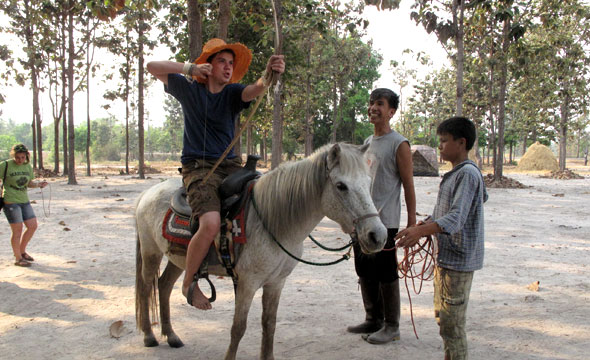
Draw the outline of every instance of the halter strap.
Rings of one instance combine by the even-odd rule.
[[[366,219],[373,217],[379,217],[379,214],[377,213],[370,213],[365,215],[364,215],[357,218],[353,220],[353,224],[355,224],[355,225],[359,222]]]

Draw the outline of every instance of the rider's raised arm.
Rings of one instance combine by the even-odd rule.
[[[183,71],[183,65],[185,64],[171,61],[164,60],[166,61],[152,61],[147,63],[147,68],[148,72],[155,76],[155,77],[161,81],[166,85],[168,85],[168,74],[177,73],[181,74]]]

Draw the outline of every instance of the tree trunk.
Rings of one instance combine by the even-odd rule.
[[[59,162],[60,157],[59,154],[59,127],[60,123],[59,121],[59,117],[54,119],[54,147],[53,151],[54,155],[54,167],[53,172],[56,174],[60,173],[59,172],[59,167],[60,169]]]
[[[31,123],[32,135],[32,141],[33,149],[32,147],[33,161],[33,165],[32,165],[34,169],[37,168],[37,150],[36,152],[37,143],[36,138],[37,140],[37,130],[35,116],[33,116],[33,119]]]
[[[64,171],[62,175],[67,176],[69,172],[68,160],[69,162],[68,150],[67,131],[68,127],[67,114],[69,114],[67,108],[69,104],[69,100],[66,94],[67,89],[68,75],[66,61],[66,50],[68,47],[66,43],[66,19],[68,16],[66,11],[64,10],[62,17],[62,31],[61,29],[62,37],[62,57],[60,61],[62,68],[61,76],[62,80],[62,135],[63,157],[63,167]]]
[[[559,131],[559,171],[565,171],[566,167],[567,141],[567,132],[568,110],[569,101],[570,97],[568,92],[565,90],[565,95],[562,102],[561,107],[561,111]],[[566,87],[563,89],[567,89]]]
[[[266,168],[268,165],[268,160],[267,143],[268,131],[265,129],[263,133],[264,135],[262,139],[261,150],[261,154],[263,158],[265,166]]]
[[[75,56],[74,39],[73,13],[75,5],[73,0],[69,0],[68,21],[68,151],[68,185],[77,185],[75,166],[75,143],[74,120],[74,60]]]
[[[457,116],[462,116],[463,95],[464,91],[463,87],[464,59],[464,1],[460,0],[454,0],[452,9],[453,15],[453,21],[456,26],[457,32],[456,31],[455,41],[457,48],[456,64],[457,68],[456,79],[457,83],[456,96],[457,101],[456,106],[456,112]]]
[[[63,129],[62,138],[64,171],[63,176],[67,175],[67,150],[66,131],[67,127],[66,114],[67,99],[66,94],[66,85],[67,81],[66,74],[66,38],[65,27],[66,15],[62,8],[60,15],[60,35],[61,33],[60,42],[60,55],[59,63],[61,66],[61,88],[62,92],[61,97],[61,106],[59,115],[55,122],[54,134],[55,138],[54,144],[55,158],[55,174],[59,173],[60,160],[59,153],[59,124],[61,120]]]
[[[144,146],[144,100],[143,96],[144,86],[144,73],[143,40],[144,27],[143,10],[140,10],[138,33],[138,55],[139,53],[138,62],[138,148],[139,154],[138,175],[140,179],[145,179]]]
[[[39,100],[38,72],[35,66],[31,70],[33,86],[33,111],[34,125],[32,125],[36,127],[36,143],[37,161],[38,159],[37,168],[40,169],[44,169],[43,160],[42,132],[42,128],[41,123],[42,121],[40,113]]]
[[[69,160],[68,137],[68,122],[67,117],[69,113],[68,108],[70,104],[66,92],[68,88],[68,84],[67,84],[69,77],[67,68],[64,60],[63,77],[63,81],[62,90],[64,102],[63,108],[62,131],[63,157],[64,170],[63,175],[67,176],[69,172]]]
[[[502,30],[502,54],[500,66],[500,92],[498,98],[499,103],[498,114],[498,146],[497,159],[494,168],[494,180],[499,180],[503,177],[504,163],[504,127],[506,120],[506,83],[508,80],[508,48],[510,44],[510,30],[511,22],[509,16],[504,22],[504,26]]]
[[[219,7],[218,30],[218,35],[217,37],[227,42],[228,36],[228,29],[231,15],[230,0],[219,0]]]
[[[506,93],[507,82],[508,54],[508,50],[510,39],[509,35],[511,24],[510,18],[507,18],[504,22],[502,36],[503,40],[501,61],[500,66],[499,91],[499,100],[498,133],[497,159],[494,168],[494,180],[499,181],[503,176],[504,153],[505,143],[504,139],[505,117]]]
[[[87,120],[86,143],[86,160],[87,164],[86,169],[86,175],[91,176],[90,150],[90,136],[91,132],[90,113],[90,70],[90,40],[86,44],[86,94],[87,102],[86,106],[87,114]],[[91,22],[87,21],[87,34],[90,35],[90,31],[89,27]]]
[[[333,121],[331,139],[331,143],[336,143],[337,136],[338,120],[338,111],[339,105],[338,107],[337,85],[335,80],[332,94],[333,96],[332,100],[333,106],[332,104],[333,114]]]
[[[191,62],[197,59],[201,52],[203,43],[202,38],[202,19],[200,7],[199,0],[188,0],[187,3],[188,9],[187,13],[188,21],[189,43],[189,47],[190,59]]]
[[[304,128],[305,132],[304,137],[305,141],[304,146],[304,153],[306,158],[311,155],[313,151],[313,143],[312,122],[313,118],[311,115],[311,71],[308,70],[306,78],[306,84],[305,115],[304,122],[305,120]],[[307,69],[311,69],[311,52],[312,46],[311,42],[307,43],[308,49],[307,47],[306,55]]]
[[[250,123],[247,127],[246,132],[246,151],[247,155],[252,154],[253,154],[252,143],[252,126]]]
[[[523,157],[526,152],[527,148],[528,134],[525,133],[523,141],[522,151],[522,155]]]
[[[481,169],[483,165],[482,159],[479,152],[478,138],[479,130],[478,132],[479,127],[477,125],[476,128],[476,137],[473,148],[473,155],[477,164],[477,166]]]
[[[129,91],[130,87],[129,84],[131,67],[130,40],[128,31],[126,34],[127,47],[126,52],[126,60],[125,64],[126,68],[125,77],[125,91],[124,89],[125,97],[125,144],[126,148],[125,155],[125,172],[128,176],[130,174],[129,167],[129,153],[130,149],[129,140],[129,119],[130,115],[129,106]]]

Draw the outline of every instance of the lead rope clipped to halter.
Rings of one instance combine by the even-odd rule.
[[[417,339],[419,338],[417,332],[413,315],[413,307],[407,279],[411,279],[414,292],[417,296],[421,292],[424,281],[429,281],[433,279],[436,262],[436,252],[435,243],[430,235],[427,237],[419,240],[417,244],[410,248],[404,248],[404,256],[398,264],[398,269],[400,274],[400,278],[403,278],[405,284],[410,306],[411,319],[415,335]],[[387,249],[388,252],[393,249]],[[418,287],[415,285],[418,281]]]

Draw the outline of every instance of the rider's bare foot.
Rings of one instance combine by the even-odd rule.
[[[198,309],[203,310],[208,310],[212,309],[212,306],[208,299],[199,288],[196,284],[192,293],[192,305]],[[182,287],[182,292],[184,296],[188,298],[189,287]]]

